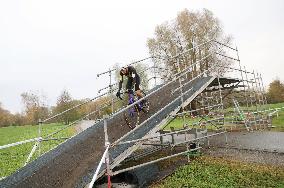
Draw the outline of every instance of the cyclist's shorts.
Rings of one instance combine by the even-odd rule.
[[[135,80],[134,87],[135,91],[140,90],[140,78],[141,77],[137,76],[136,75]],[[126,89],[128,90],[132,89],[133,85],[133,81],[134,79],[131,77],[129,77],[127,82]]]

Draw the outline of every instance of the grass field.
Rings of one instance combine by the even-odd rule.
[[[194,160],[191,164],[181,167],[177,171],[157,185],[153,185],[152,187],[159,188],[171,188],[194,187],[202,188],[213,187],[217,187],[215,188],[224,187],[280,187],[284,187],[284,168],[245,163],[234,161],[226,160],[218,158],[206,157],[201,157]]]
[[[272,125],[276,127],[275,128],[271,130],[278,131],[284,131],[284,109],[283,109],[279,111],[279,117],[273,116],[272,123]],[[174,127],[175,129],[179,129],[183,127],[183,118],[176,118],[164,129],[166,130],[170,130],[170,127]],[[261,108],[264,109],[271,109],[284,107],[284,103],[279,103],[275,104],[271,104],[265,105]],[[186,117],[186,123],[188,123],[190,125],[199,121],[201,118],[198,117],[194,119],[190,118],[191,117]],[[211,125],[206,127],[209,129],[211,129],[213,130],[217,128]],[[233,111],[233,109],[225,109],[225,113],[227,111]],[[253,107],[253,111],[254,109],[256,107]],[[209,119],[211,118],[206,118]],[[243,109],[245,109],[244,107]]]
[[[4,177],[9,175],[18,169],[23,166],[34,144],[35,143],[28,143],[19,146],[11,147],[6,149],[0,150],[0,178]],[[38,137],[38,126],[25,125],[27,126],[12,126],[8,127],[0,128],[0,146],[20,141],[33,138]],[[48,124],[42,126],[42,137],[43,137],[63,127],[65,125],[53,123],[55,124]],[[46,152],[53,148],[65,140],[59,141],[46,141],[42,142],[41,147],[41,152]],[[68,137],[72,136],[75,132],[73,128],[69,128],[63,131],[62,131],[53,137]],[[37,157],[39,153],[37,151],[32,159],[33,160]]]
[[[16,170],[23,166],[32,148],[34,143],[29,143],[19,146],[17,146],[2,150],[0,150],[0,178],[7,176],[14,172]],[[38,137],[38,126],[26,125],[28,126],[12,126],[8,127],[0,128],[0,146],[3,145],[13,143],[15,142],[33,138]],[[273,126],[276,126],[276,128],[271,130],[284,131],[284,109],[279,112],[279,117],[274,117],[272,123]],[[42,127],[42,135],[43,137],[65,126],[61,124],[49,124]],[[54,141],[42,142],[41,151],[46,152],[53,148],[64,141],[62,140],[60,141]],[[174,127],[176,129],[182,128],[183,122],[183,118],[177,118],[169,124],[166,129],[170,129],[170,127]],[[73,128],[69,128],[57,134],[57,137],[68,137],[72,136],[75,132]],[[284,103],[280,103],[276,104],[271,104],[266,107],[266,109],[271,108],[276,108],[283,107]],[[185,122],[190,123],[196,122],[200,119],[197,118],[193,119],[187,118]],[[35,155],[32,159],[34,160],[39,155],[36,152]]]
[[[271,130],[280,131],[284,131],[284,109],[283,109],[281,110],[280,110],[278,115],[279,115],[278,117],[274,117],[272,120],[272,125],[276,127],[275,128]],[[284,107],[284,103],[278,103],[276,104],[272,104],[268,107],[273,108],[279,108]]]
[[[180,117],[175,119],[164,129],[166,130],[170,130],[170,127],[173,127],[175,129],[179,129],[183,128],[183,119],[184,118]],[[203,120],[201,121],[210,120],[210,118],[206,118],[204,119],[197,117],[193,119],[188,117],[186,117],[185,120],[186,124],[190,125],[191,126],[193,125],[191,124],[197,123],[201,120]],[[216,127],[212,125],[207,125],[207,128],[212,130],[216,129]]]

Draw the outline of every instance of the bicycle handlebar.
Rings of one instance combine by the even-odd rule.
[[[123,92],[119,92],[119,96],[117,96],[119,99],[124,100],[121,98],[121,94],[129,94],[131,91],[134,95],[134,93],[132,89],[128,89],[130,90],[127,90]]]

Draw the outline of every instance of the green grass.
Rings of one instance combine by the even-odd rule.
[[[179,129],[183,128],[183,125],[184,121],[182,117],[178,117],[180,118],[175,118],[172,122],[165,127],[165,130],[170,130],[170,127],[173,127],[175,129]],[[185,123],[191,127],[192,127],[193,124],[196,123],[198,124],[201,119],[201,122],[205,122],[204,121],[216,118],[218,117],[211,118],[209,117],[204,117],[203,119],[200,117],[193,118],[187,117],[185,119]],[[216,128],[216,127],[209,123],[207,123],[206,127],[208,128],[206,129],[215,130]],[[197,126],[196,124],[195,126]]]
[[[264,109],[275,108],[280,108],[284,106],[284,103],[277,103],[275,104],[270,104],[263,106],[266,108]]]
[[[272,121],[272,125],[276,127],[271,130],[276,131],[284,131],[284,109],[283,109],[279,111],[279,117],[276,117],[274,114]],[[170,127],[174,127],[175,129],[179,129],[183,128],[183,118],[175,118],[170,124],[165,127],[165,130],[170,130]],[[262,106],[261,110],[267,109],[271,109],[284,107],[284,103],[279,103],[275,104],[270,104]],[[191,126],[194,123],[198,122],[201,118],[199,117],[197,117],[193,119],[189,117],[186,117],[186,121],[185,122]],[[215,130],[216,128],[215,126],[208,124],[207,123],[207,128],[211,130]],[[229,109],[225,109],[224,112],[225,114],[229,112],[229,111],[233,111],[233,108],[227,108]],[[249,110],[255,111],[255,107],[250,107]],[[244,110],[246,108],[242,107],[240,107]],[[209,120],[210,118],[208,117],[205,119]],[[225,117],[226,119],[226,114]],[[229,117],[228,115],[227,117]]]
[[[276,127],[271,130],[278,131],[283,131],[284,133],[284,109],[280,111],[279,112],[279,117],[273,117],[272,121],[272,125]]]
[[[272,126],[274,126],[276,127],[271,130],[276,131],[284,131],[284,109],[281,109],[278,113],[279,116],[278,117],[274,115],[272,121]],[[271,104],[265,105],[265,109],[269,109],[269,108],[271,109],[284,107],[284,103],[277,103],[275,104]]]
[[[12,147],[0,150],[0,177],[4,177],[9,175],[18,169],[22,167],[26,160],[34,144],[35,143],[28,143],[21,145]],[[0,128],[0,146],[20,141],[24,140],[38,137],[38,126],[25,125],[27,126],[12,126],[8,127]],[[59,124],[54,123],[52,124],[42,125],[42,137],[46,136],[51,133],[63,127],[65,125]],[[41,147],[41,152],[43,153],[48,151],[65,140],[61,140],[59,141],[46,141],[42,142]],[[74,128],[68,128],[53,137],[71,137],[74,133]],[[38,150],[32,159],[33,160],[39,156]]]
[[[235,161],[231,161],[217,158],[207,157],[201,157],[194,161],[190,164],[180,168],[173,174],[164,180],[158,185],[154,185],[151,187],[167,188],[171,188],[196,187],[200,188],[215,187],[217,188],[222,187],[277,187],[284,187],[284,168],[245,163]]]
[[[173,127],[175,129],[179,129],[183,128],[183,126],[184,122],[182,117],[177,117],[179,118],[175,118],[169,125],[166,126],[168,127],[165,127],[165,130],[170,130],[170,127]],[[191,125],[193,125],[191,124],[197,122],[202,118],[191,119],[193,118],[186,117],[185,119],[185,123]]]
[[[170,127],[172,127],[176,129],[179,129],[183,128],[183,118],[176,118],[164,129],[166,130],[170,130]],[[186,123],[187,123],[191,120],[189,118],[186,118]]]
[[[276,114],[273,116],[272,121],[272,125],[276,127],[271,130],[276,131],[284,131],[284,109],[283,109],[281,110],[280,110],[278,115],[280,116],[278,117],[275,116]],[[264,110],[265,108],[265,110],[278,108],[284,107],[284,103],[278,103],[274,104],[271,104],[263,105],[260,110]],[[248,109],[255,111],[255,107],[251,107]],[[243,106],[242,109],[245,109]]]

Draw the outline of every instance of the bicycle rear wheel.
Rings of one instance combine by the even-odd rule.
[[[144,99],[142,107],[142,111],[145,113],[148,113],[150,109],[150,104],[148,100],[146,99]],[[142,91],[142,92],[145,98],[146,95],[144,91]]]
[[[140,115],[137,105],[134,105],[133,107],[128,110],[129,111],[124,112],[124,119],[127,125],[132,129],[134,129],[138,124],[139,126],[139,122],[140,118],[139,115]]]

